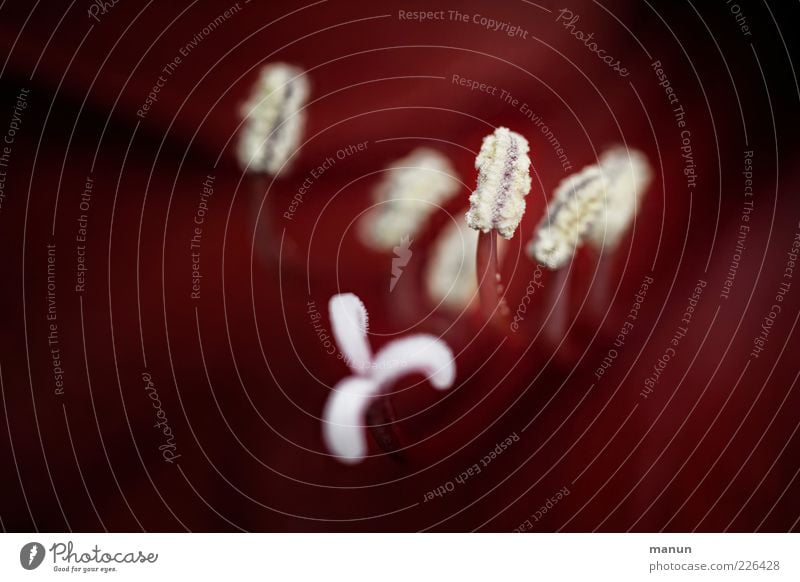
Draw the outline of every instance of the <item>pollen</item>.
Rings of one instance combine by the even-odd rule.
[[[590,241],[596,248],[609,252],[617,248],[622,238],[629,228],[640,205],[642,197],[652,180],[652,171],[646,156],[642,152],[621,146],[617,146],[606,151],[600,158],[599,165],[607,180],[608,186],[603,211],[591,230]]]
[[[486,233],[494,229],[503,237],[507,239],[512,238],[521,220],[525,210],[525,197],[531,189],[529,146],[528,142],[523,136],[504,127],[500,127],[484,138],[480,152],[475,161],[475,167],[479,171],[476,189],[470,197],[470,208],[466,215],[467,224],[472,228]]]
[[[527,248],[528,254],[534,259],[552,269],[559,269],[569,261],[578,247],[582,244],[602,212],[607,189],[607,181],[605,175],[598,166],[588,166],[583,170],[564,179],[557,187],[547,213],[538,226]]]
[[[243,126],[240,132],[238,147],[238,156],[241,166],[248,171],[277,175],[287,169],[292,156],[296,152],[305,124],[305,106],[309,93],[309,81],[300,68],[282,63],[273,63],[263,68],[248,100],[241,106],[240,113],[243,117]]]
[[[475,250],[479,233],[465,226],[463,216],[459,215],[454,222],[450,222],[435,241],[426,271],[425,283],[428,294],[434,302],[456,310],[464,308],[475,298],[477,293]]]
[[[400,244],[404,237],[414,237],[430,216],[457,193],[460,188],[460,181],[450,161],[443,155],[435,150],[423,147],[415,149],[407,156],[399,159],[387,166],[385,176],[373,192],[374,207],[363,216],[359,223],[359,233],[363,242],[372,248],[387,251]]]

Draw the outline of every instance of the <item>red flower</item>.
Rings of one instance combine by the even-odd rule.
[[[4,6],[0,9],[5,60],[0,193],[0,243],[5,260],[2,374],[4,487],[0,511],[6,530],[570,530],[793,530],[798,528],[797,366],[791,356],[800,300],[794,271],[799,239],[793,135],[798,91],[780,26],[792,15],[753,7],[751,39],[721,9],[578,2],[563,10],[546,3],[468,3],[458,8],[328,2],[294,6],[207,2],[188,7],[123,3],[103,8]],[[454,352],[456,376],[450,391],[434,391],[423,376],[405,376],[388,388],[394,417],[371,420],[391,426],[391,442],[371,443],[370,456],[357,466],[339,463],[324,446],[322,414],[333,387],[351,373],[336,348],[326,306],[331,296],[355,292],[369,308],[373,351],[410,332],[439,336]],[[502,317],[489,323],[474,305],[456,309],[429,296],[427,282],[443,232],[466,213],[477,176],[473,164],[483,137],[503,125],[530,141],[533,179],[522,223],[500,254]],[[558,184],[618,143],[645,152],[654,178],[629,231],[601,261],[592,247],[579,247],[567,276],[542,269],[524,251]],[[237,154],[244,106],[263,66],[278,61],[302,68],[310,84],[302,142],[278,176],[242,171]],[[422,218],[393,269],[391,250],[371,248],[358,231],[388,166],[422,146],[447,158],[462,185]]]

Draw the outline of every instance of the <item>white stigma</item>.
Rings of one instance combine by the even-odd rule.
[[[284,63],[275,63],[263,67],[248,101],[242,105],[240,112],[244,119],[238,145],[238,156],[240,164],[249,171],[262,172],[276,175],[284,169],[290,157],[297,149],[305,124],[305,113],[303,109],[309,94],[309,82],[301,69]]]
[[[479,171],[476,189],[470,197],[470,209],[466,215],[467,224],[472,228],[484,232],[496,229],[500,235],[507,239],[511,239],[521,220],[525,210],[525,197],[531,189],[529,146],[528,141],[521,135],[503,127],[499,127],[491,134],[485,137],[475,163],[475,168]]]
[[[413,335],[391,341],[373,356],[367,336],[367,313],[360,299],[352,293],[333,296],[328,304],[337,346],[354,374],[342,380],[333,389],[323,411],[323,438],[327,447],[342,463],[351,464],[358,463],[367,455],[368,447],[365,433],[367,413],[375,398],[381,397],[383,391],[401,377],[411,374],[423,375],[437,390],[445,390],[451,387],[455,379],[455,364],[452,352],[445,342],[434,336],[423,334]]]
[[[332,328],[337,344],[346,348],[341,350],[347,364],[356,374],[366,371],[372,359],[372,354],[367,335],[369,327],[367,310],[362,302],[355,294],[349,293],[334,295],[329,302],[329,311]]]
[[[600,158],[599,165],[607,179],[608,187],[604,210],[591,230],[590,241],[597,248],[609,252],[615,250],[632,222],[643,195],[652,180],[652,170],[646,157],[642,152],[621,146],[617,146],[605,152]]]
[[[562,267],[570,260],[577,248],[581,245],[602,212],[607,188],[606,177],[598,166],[588,166],[578,173],[568,177],[561,182],[555,192],[547,213],[538,226],[527,248],[529,255],[549,268],[554,270]]]
[[[412,151],[409,155],[394,162],[388,166],[385,177],[376,188],[374,192],[374,199],[376,206],[364,215],[359,222],[359,232],[364,243],[379,250],[390,250],[401,242],[404,237],[414,237],[429,217],[459,190],[460,182],[454,169],[448,159],[437,151],[427,148],[419,148]]]

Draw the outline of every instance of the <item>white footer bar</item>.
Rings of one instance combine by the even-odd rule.
[[[0,534],[0,580],[174,580],[191,576],[232,581],[257,580],[318,580],[329,582],[444,580],[466,581],[567,580],[661,581],[676,580],[800,580],[800,536],[791,534],[360,534]]]

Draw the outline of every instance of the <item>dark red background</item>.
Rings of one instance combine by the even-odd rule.
[[[565,485],[571,493],[532,527],[537,531],[785,531],[799,528],[800,504],[796,325],[800,306],[800,282],[795,280],[760,358],[748,362],[751,346],[775,294],[800,217],[797,136],[798,89],[791,62],[795,13],[782,2],[742,3],[754,35],[743,36],[725,3],[571,2],[580,25],[632,72],[622,80],[555,22],[552,2],[465,2],[456,8],[521,25],[531,33],[526,41],[469,24],[400,22],[397,10],[455,8],[441,3],[327,1],[309,6],[293,2],[247,3],[184,58],[144,120],[136,115],[163,67],[230,3],[205,0],[184,5],[120,2],[95,22],[87,16],[88,3],[5,3],[0,10],[3,65],[0,133],[7,128],[20,87],[31,93],[13,148],[0,218],[2,415],[0,419],[1,520],[8,531],[140,531],[226,530],[301,531],[514,530]],[[535,268],[522,251],[563,171],[542,134],[512,106],[449,82],[453,73],[504,87],[546,119],[577,170],[616,142],[646,151],[656,175],[634,229],[618,251],[612,283],[616,294],[611,310],[599,317],[580,307],[595,277],[592,256],[580,252],[571,285],[574,325],[559,355],[540,339],[546,315],[538,301],[519,332],[505,339],[484,329],[477,317],[436,308],[424,295],[422,275],[432,240],[449,218],[464,211],[481,137],[504,124],[530,139],[535,177],[527,212],[503,268],[511,309],[518,303]],[[329,457],[321,442],[319,416],[331,387],[348,373],[343,363],[325,353],[305,312],[311,299],[323,313],[329,296],[343,290],[359,293],[368,308],[373,332],[440,332],[457,355],[457,385],[444,395],[411,378],[395,403],[410,446],[402,463],[380,453],[352,468]],[[363,247],[351,222],[368,207],[382,167],[419,145],[432,145],[450,157],[468,187],[415,238],[414,258],[393,294],[387,293],[391,257]],[[239,110],[262,64],[281,60],[305,67],[313,86],[306,140],[289,175],[275,179],[242,174],[233,155]],[[709,282],[687,338],[650,399],[638,396],[644,380],[666,347],[697,279]],[[729,300],[718,298],[736,242],[742,199],[743,150],[754,150],[755,208],[743,258]],[[687,113],[700,184],[690,195],[685,186],[678,129],[650,64],[660,59]],[[57,244],[57,311],[66,384],[63,396],[54,393],[47,341],[46,244]],[[656,279],[630,341],[608,375],[589,387],[644,275]],[[192,301],[188,241],[203,182],[212,173],[215,191],[202,241],[202,299]],[[87,291],[74,293],[74,244],[80,196],[88,175],[94,179],[89,225]],[[282,215],[308,172],[338,148],[369,140],[368,150],[341,162],[315,184],[290,222]],[[173,465],[161,460],[154,412],[141,378],[145,370],[153,377],[182,457]],[[514,431],[521,439],[478,475],[442,498],[423,503],[424,495],[466,470]]]

